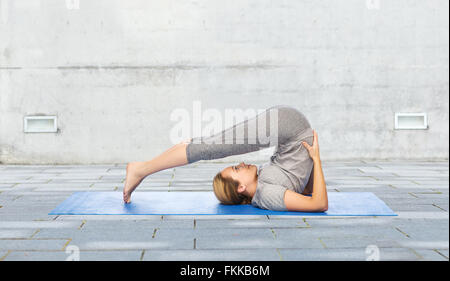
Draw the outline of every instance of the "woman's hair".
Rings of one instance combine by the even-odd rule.
[[[250,198],[243,194],[238,193],[237,188],[238,190],[239,182],[227,177],[222,176],[221,171],[213,178],[213,189],[215,194],[217,198],[222,204],[230,205],[251,204],[251,198]]]

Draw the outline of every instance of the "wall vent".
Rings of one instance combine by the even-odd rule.
[[[395,113],[395,129],[399,130],[406,129],[428,129],[427,117],[427,113]]]
[[[24,119],[24,132],[27,133],[56,133],[57,131],[57,117],[55,116],[25,116]]]

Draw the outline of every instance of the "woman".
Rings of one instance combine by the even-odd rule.
[[[131,198],[131,194],[144,178],[149,175],[162,170],[192,163],[201,160],[211,160],[255,151],[272,146],[276,146],[275,152],[271,157],[269,162],[258,167],[254,165],[242,163],[238,165],[225,168],[216,175],[213,180],[214,193],[220,202],[224,204],[251,204],[259,208],[282,211],[322,212],[328,210],[328,203],[326,187],[321,165],[317,133],[313,130],[305,116],[293,107],[280,105],[272,107],[252,118],[239,123],[217,134],[207,137],[201,137],[177,144],[152,160],[145,162],[132,162],[128,164],[126,169],[127,173],[123,193],[124,202],[129,203]],[[264,130],[269,133],[260,134]]]

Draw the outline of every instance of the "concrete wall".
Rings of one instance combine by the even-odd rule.
[[[303,111],[319,134],[323,160],[349,159],[449,159],[449,0],[443,0],[213,0],[80,0],[78,8],[77,0],[0,0],[0,161],[4,163],[111,163],[150,159],[171,146],[170,131],[176,123],[170,120],[171,113],[179,107],[193,113],[193,102],[200,101],[203,109],[249,108],[263,109],[276,104],[289,104]],[[58,115],[58,133],[23,133],[23,116],[35,114]],[[429,130],[394,130],[394,112],[427,112],[429,120]],[[265,153],[258,153],[250,159],[262,159]]]

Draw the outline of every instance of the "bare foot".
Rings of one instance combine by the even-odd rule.
[[[123,189],[123,199],[125,203],[130,203],[131,201],[131,194],[142,181],[145,177],[142,173],[140,168],[141,168],[144,162],[131,162],[127,164],[126,171],[126,176],[125,185]]]

